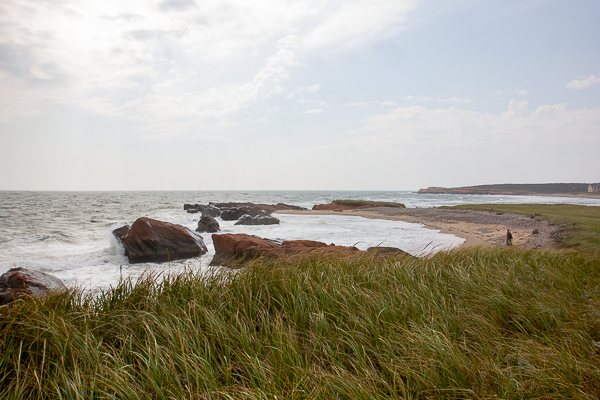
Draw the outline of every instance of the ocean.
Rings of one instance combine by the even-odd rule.
[[[130,264],[111,232],[116,228],[144,216],[182,225],[195,230],[200,214],[188,214],[183,208],[184,203],[232,202],[283,203],[309,208],[338,199],[357,199],[400,202],[409,207],[432,207],[472,203],[564,203],[600,206],[600,199],[567,198],[532,196],[456,195],[419,194],[406,191],[214,191],[92,192],[20,192],[0,191],[0,273],[19,266],[51,273],[64,281],[68,286],[91,290],[102,289],[117,285],[120,279],[129,278],[136,279],[144,273],[175,274],[185,270],[206,271],[214,253],[210,234],[201,234],[210,252],[199,258],[159,264]],[[271,226],[234,226],[234,221],[219,221],[223,233],[246,233],[268,238],[316,240],[339,245],[354,245],[360,249],[378,245],[398,247],[417,256],[459,246],[464,239],[425,228],[421,225],[395,221],[376,220],[347,216],[306,216],[277,214],[282,223]]]

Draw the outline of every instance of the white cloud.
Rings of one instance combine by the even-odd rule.
[[[378,101],[375,103],[377,103],[383,106],[395,106],[398,104],[392,101]]]
[[[325,16],[316,27],[304,37],[303,43],[307,48],[316,49],[325,47],[336,50],[356,46],[391,35],[402,29],[408,14],[413,11],[421,1],[417,0],[398,0],[394,1],[384,0],[358,1],[351,0],[342,2],[322,2],[313,10]]]
[[[6,55],[0,54],[0,78],[12,91],[0,90],[0,105],[14,102],[14,93],[24,93],[16,106],[7,106],[0,111],[3,122],[35,115],[43,105],[54,103],[83,107],[95,113],[123,118],[137,123],[142,130],[155,134],[184,135],[201,128],[214,131],[236,124],[235,114],[248,105],[283,92],[291,71],[308,53],[332,46],[346,49],[382,38],[396,30],[421,0],[401,0],[396,2],[351,0],[342,3],[311,0],[300,2],[269,0],[258,2],[209,0],[198,2],[187,0],[166,0],[154,4],[143,0],[90,2],[86,0],[63,0],[59,2],[40,2],[36,0],[7,0],[0,3],[0,45],[10,50]],[[253,68],[256,72],[252,80],[230,84],[222,76],[238,76]],[[318,93],[321,85],[315,84],[297,89],[309,93]],[[217,84],[212,81],[215,70],[219,78]]]
[[[440,102],[461,103],[470,103],[471,101],[470,99],[466,98],[462,99],[457,97],[453,97],[446,99],[437,99],[425,96],[411,96],[413,95],[405,97],[408,100],[412,100],[416,102]]]
[[[369,104],[365,102],[355,102],[353,103],[347,103],[348,106],[364,106]]]
[[[429,97],[423,96],[413,96],[411,95],[406,97],[407,100],[413,100],[417,102],[424,101],[432,101],[433,99]]]
[[[501,114],[504,118],[509,118],[521,115],[527,110],[528,101],[524,100],[520,101],[515,99],[512,99],[509,104],[509,107],[507,111]]]
[[[299,87],[298,90],[300,92],[306,92],[315,93],[319,91],[320,90],[320,86],[317,84],[311,86],[307,86]]]
[[[597,76],[593,74],[587,78],[578,80],[574,80],[566,84],[566,88],[571,89],[586,89],[596,85],[600,83],[600,77]]]
[[[496,90],[494,93],[499,96],[501,96],[507,94],[515,94],[521,96],[525,96],[529,94],[527,90],[515,88],[514,89],[506,90]]]
[[[456,97],[452,97],[445,100],[446,102],[459,103],[470,103],[470,99],[467,98],[463,99]]]
[[[320,113],[324,111],[324,109],[320,108],[312,109],[314,108],[307,107],[306,110],[302,111],[302,114],[311,114]]]
[[[520,182],[559,179],[573,179],[578,176],[590,176],[589,171],[600,169],[600,160],[597,156],[600,140],[597,129],[600,124],[600,108],[579,110],[568,110],[564,104],[544,105],[529,113],[522,110],[525,104],[512,101],[506,114],[496,114],[451,108],[431,109],[419,106],[399,107],[383,115],[368,118],[358,134],[351,141],[312,148],[317,157],[334,157],[331,162],[339,162],[343,158],[361,157],[362,165],[372,166],[367,172],[383,171],[387,169],[395,171],[417,171],[415,179],[406,178],[417,188],[429,178],[448,182],[465,181],[504,182]],[[520,110],[521,118],[506,118],[515,108]],[[381,179],[381,184],[385,183],[384,174]]]

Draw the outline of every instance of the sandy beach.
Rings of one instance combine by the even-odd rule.
[[[525,248],[538,248],[549,249],[556,248],[560,227],[549,223],[534,216],[528,216],[516,214],[468,210],[459,210],[432,208],[406,208],[376,207],[367,209],[338,211],[294,210],[282,210],[276,212],[283,214],[314,215],[346,215],[377,219],[396,220],[421,224],[430,229],[438,230],[443,233],[452,234],[465,239],[463,246],[469,247],[476,246],[493,246],[498,247],[506,245],[506,230],[510,229],[513,235],[513,245]]]

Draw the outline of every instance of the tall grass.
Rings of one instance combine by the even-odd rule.
[[[436,254],[426,259],[408,258],[396,261],[365,257],[337,258],[300,256],[278,261],[258,261],[236,274],[201,277],[189,273],[160,281],[149,275],[134,285],[129,281],[96,296],[75,291],[41,301],[30,299],[0,310],[0,398],[89,399],[98,398],[151,399],[381,399],[385,398],[430,399],[504,398],[517,399],[595,399],[600,397],[600,259],[571,252],[543,252],[514,249],[467,249]]]

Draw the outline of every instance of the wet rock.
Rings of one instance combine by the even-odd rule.
[[[253,218],[254,222],[254,225],[268,225],[279,224],[280,220],[277,218],[267,214],[263,214],[257,216]]]
[[[277,218],[267,214],[261,214],[256,216],[252,216],[247,214],[239,218],[235,225],[268,225],[279,224],[280,220]]]
[[[112,233],[119,242],[121,241],[121,237],[128,233],[131,227],[128,225],[124,225],[124,226],[117,228],[116,229],[112,231]]]
[[[0,276],[0,305],[8,304],[19,298],[27,296],[37,297],[41,297],[52,292],[65,290],[67,289],[63,282],[58,278],[52,275],[40,271],[27,269],[19,267],[10,270]]]
[[[197,233],[183,226],[160,221],[144,217],[136,220],[127,234],[120,238],[125,248],[125,252],[129,259],[130,263],[155,262],[162,262],[197,257],[207,252],[207,249],[201,236]]]
[[[254,218],[251,215],[247,214],[245,214],[239,218],[235,224],[236,225],[254,225],[253,220],[254,222]]]
[[[203,232],[207,232],[212,233],[220,231],[220,227],[218,222],[211,216],[204,213],[198,223],[198,228],[197,226],[196,232],[202,233]]]
[[[208,215],[214,218],[216,218],[220,216],[221,212],[221,210],[211,205],[209,205],[202,211],[203,215]]]
[[[253,216],[258,215],[263,213],[262,210],[244,207],[237,207],[233,208],[227,208],[221,209],[221,213],[220,216],[223,220],[228,221],[232,221],[239,220],[243,215],[247,214]]]

